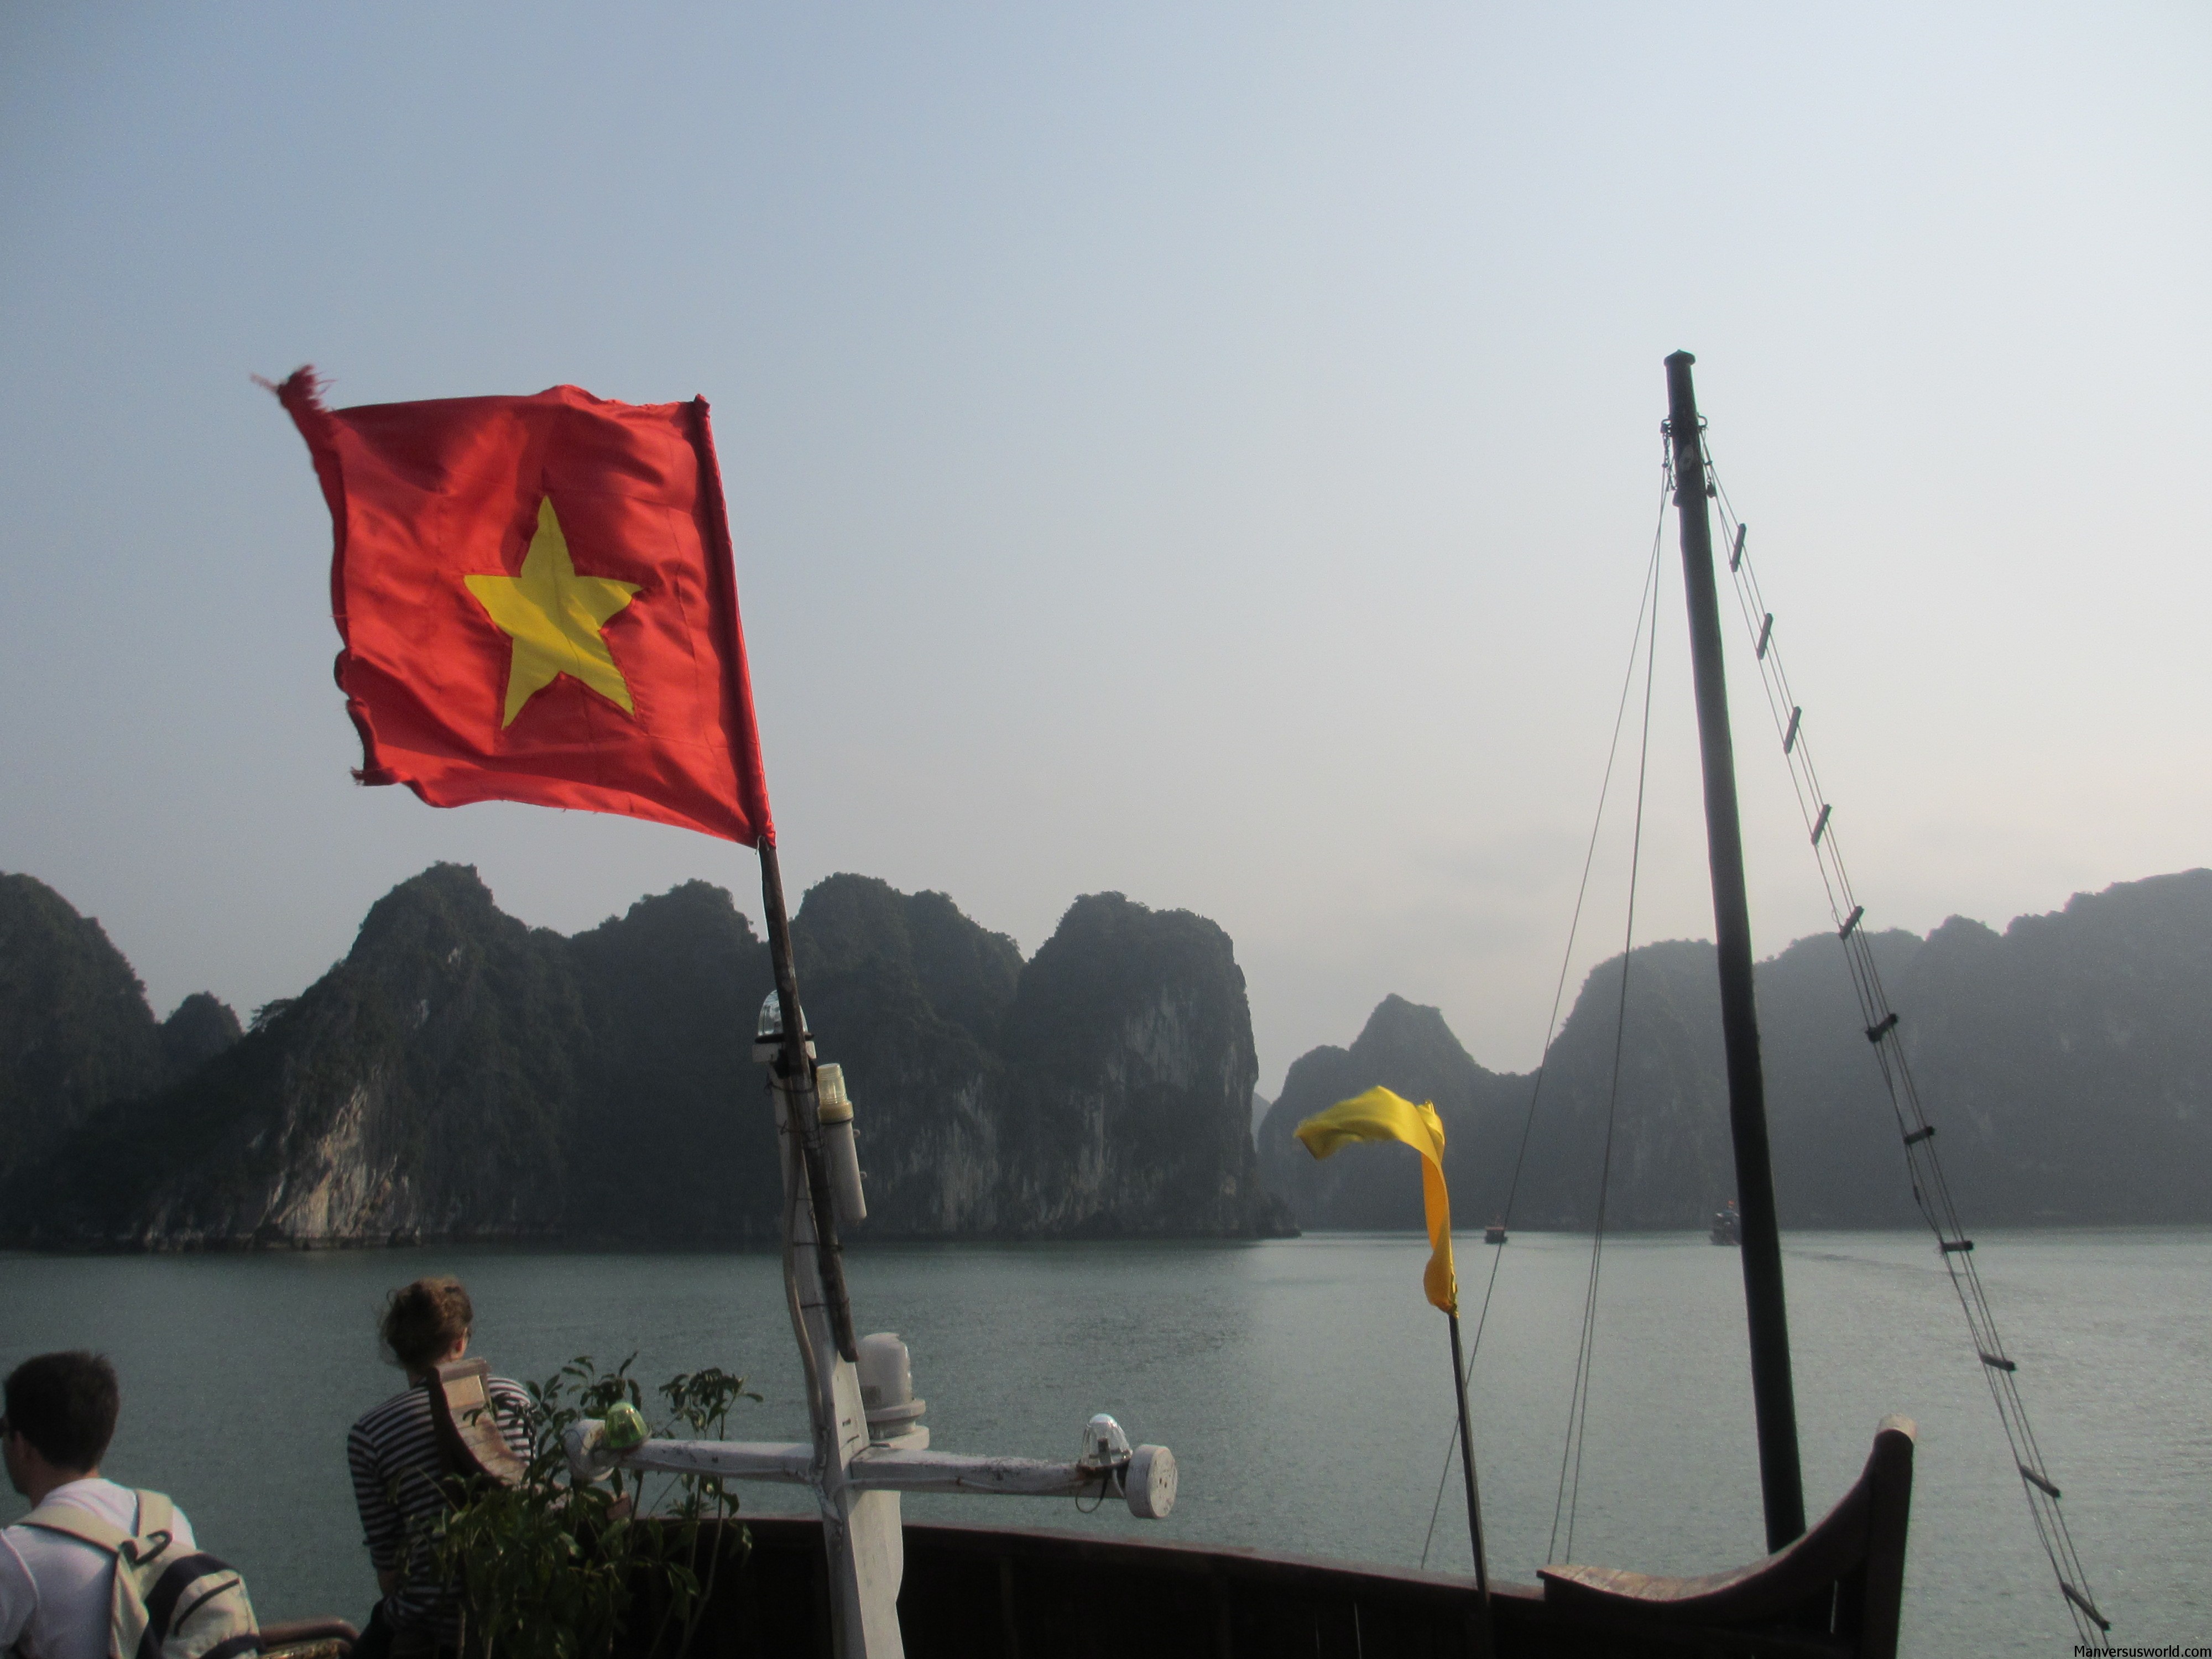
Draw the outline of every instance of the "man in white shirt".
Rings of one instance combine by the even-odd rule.
[[[20,1364],[4,1381],[5,1415],[0,1417],[0,1445],[10,1484],[36,1508],[43,1504],[72,1505],[131,1534],[137,1533],[137,1498],[133,1491],[100,1477],[98,1466],[112,1435],[120,1402],[114,1369],[105,1358],[83,1352],[41,1355]],[[115,1557],[91,1544],[43,1528],[16,1524],[0,1530],[0,1654],[17,1650],[28,1659],[107,1659]],[[180,1510],[173,1516],[173,1547],[189,1553],[196,1546],[189,1522]]]

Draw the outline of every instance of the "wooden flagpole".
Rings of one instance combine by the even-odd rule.
[[[813,1068],[805,1051],[806,1043],[793,958],[789,922],[776,848],[764,838],[757,846],[772,966],[783,1032],[783,1054],[777,1069],[787,1091],[803,1161],[809,1206],[811,1210],[820,1276],[838,1354],[848,1362],[857,1362],[857,1346],[819,1122]]]

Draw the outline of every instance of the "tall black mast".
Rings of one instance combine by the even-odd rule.
[[[1777,1551],[1806,1530],[1782,1268],[1753,982],[1753,957],[1702,445],[1688,351],[1667,357],[1671,443],[1699,731],[1731,1125],[1735,1161],[1754,1405],[1768,1549]]]

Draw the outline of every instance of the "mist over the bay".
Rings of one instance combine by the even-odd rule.
[[[1521,1070],[1539,1055],[1657,510],[1662,356],[1693,349],[1715,461],[1750,535],[1870,925],[1928,933],[1954,912],[1998,926],[2112,884],[2206,864],[2212,509],[2197,481],[2212,439],[2210,19],[2197,9],[1958,5],[1813,11],[1125,6],[1092,13],[976,7],[501,15],[441,9],[11,9],[0,23],[0,869],[32,872],[99,919],[164,1012],[204,986],[244,1012],[314,981],[380,894],[437,860],[474,865],[512,915],[572,933],[693,877],[755,897],[750,854],[678,831],[497,805],[444,813],[348,780],[360,751],[330,678],[329,520],[298,438],[248,376],[317,363],[337,404],[580,385],[629,401],[713,400],[774,801],[794,893],[840,870],[942,892],[1034,953],[1077,894],[1108,891],[1218,921],[1248,980],[1264,1092],[1314,1043],[1348,1041],[1386,993],[1436,1006],[1486,1065]],[[1638,941],[1711,935],[1677,583],[1665,588]],[[1764,953],[1831,924],[1741,635],[1731,634],[1753,918]],[[1620,949],[1623,843],[1608,831],[1571,983]]]

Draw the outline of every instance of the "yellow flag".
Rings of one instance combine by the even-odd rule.
[[[1359,1141],[1395,1141],[1412,1146],[1421,1154],[1425,1218],[1432,1253],[1423,1279],[1427,1299],[1441,1310],[1455,1316],[1457,1305],[1448,1193],[1441,1165],[1446,1136],[1432,1103],[1415,1104],[1379,1085],[1301,1122],[1293,1133],[1316,1159],[1325,1159],[1344,1145]]]

